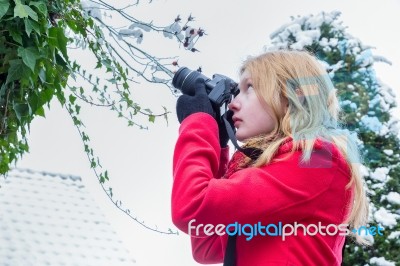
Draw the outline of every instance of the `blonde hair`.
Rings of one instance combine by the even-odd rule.
[[[267,164],[272,161],[279,147],[291,137],[293,141],[293,152],[299,148],[303,149],[302,162],[306,162],[310,160],[313,147],[317,137],[334,143],[346,160],[350,169],[351,177],[346,189],[354,189],[354,196],[349,215],[344,222],[349,224],[352,229],[366,224],[368,215],[368,204],[361,175],[359,170],[360,162],[359,151],[353,136],[346,130],[342,129],[338,123],[338,115],[340,110],[334,87],[326,71],[315,57],[306,52],[298,51],[285,51],[281,50],[266,53],[247,59],[243,64],[240,70],[241,75],[246,69],[251,74],[253,86],[261,102],[272,109],[272,116],[275,120],[275,128],[266,135],[259,136],[246,140],[244,146],[262,148],[264,153],[254,162],[248,161],[244,164],[252,163],[252,166],[258,167]],[[358,243],[369,244],[363,238],[353,235]]]

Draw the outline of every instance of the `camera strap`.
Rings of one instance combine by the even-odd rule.
[[[226,112],[222,115],[222,119],[229,137],[235,148],[253,160],[257,160],[260,155],[262,154],[262,150],[261,149],[253,148],[244,148],[240,147],[237,141],[234,130],[227,118],[227,112],[225,111]],[[227,244],[225,252],[223,266],[236,266],[236,241],[237,235],[229,235]]]
[[[231,141],[235,148],[253,160],[257,160],[258,157],[262,154],[262,150],[261,149],[253,148],[244,148],[240,147],[237,141],[234,130],[233,130],[232,126],[227,119],[227,112],[226,112],[222,115],[222,119],[224,123],[226,130]]]
[[[228,241],[225,253],[224,258],[223,266],[236,266],[236,239],[237,235],[229,235],[228,237]]]

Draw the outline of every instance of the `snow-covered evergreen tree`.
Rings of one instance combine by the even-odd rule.
[[[392,89],[379,80],[373,68],[376,62],[391,63],[383,57],[373,55],[371,47],[365,45],[359,40],[346,32],[346,28],[339,19],[340,12],[323,13],[316,15],[292,18],[291,22],[286,24],[271,34],[271,44],[266,46],[266,50],[286,49],[307,50],[316,55],[326,68],[337,90],[342,110],[341,120],[348,129],[357,133],[363,160],[362,172],[364,177],[370,202],[369,226],[380,226],[384,227],[383,235],[376,234],[374,237],[370,234],[363,236],[373,243],[370,247],[360,246],[348,239],[345,250],[343,265],[400,265],[400,226],[398,222],[400,218],[400,160],[399,121],[391,115],[392,109],[396,106],[395,95]]]

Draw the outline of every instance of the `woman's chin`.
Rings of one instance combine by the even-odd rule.
[[[246,138],[246,137],[241,135],[239,132],[239,135],[237,131],[236,133],[236,139],[241,142],[243,142]]]

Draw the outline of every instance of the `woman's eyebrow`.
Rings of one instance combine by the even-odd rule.
[[[252,83],[252,82],[251,78],[247,77],[245,78],[240,81],[240,84],[245,84]]]

